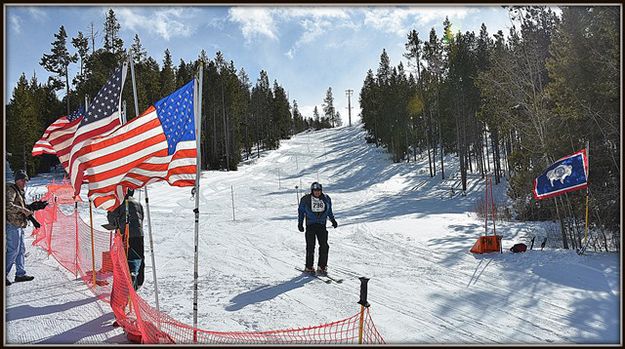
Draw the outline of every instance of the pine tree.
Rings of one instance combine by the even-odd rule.
[[[332,93],[332,89],[330,86],[326,92],[326,95],[324,99],[323,106],[324,117],[328,119],[330,123],[331,127],[335,127],[336,120],[335,113],[335,109],[333,104],[334,100]]]
[[[407,52],[402,55],[408,59],[409,66],[414,66],[416,71],[417,81],[420,81],[421,64],[422,52],[422,47],[423,42],[419,38],[419,34],[416,30],[412,30],[408,35],[408,41],[405,45]]]
[[[367,142],[372,142],[379,146],[379,132],[377,128],[378,106],[375,94],[377,88],[375,78],[371,69],[369,69],[366,76],[361,90],[359,96],[359,102],[362,110],[361,115],[363,125],[369,134],[366,138]]]
[[[163,65],[160,74],[160,98],[164,97],[170,94],[176,90],[176,78],[171,55],[169,49],[166,49],[164,53]]]
[[[275,144],[270,123],[273,97],[269,84],[269,79],[266,70],[261,70],[255,86],[252,90],[252,100],[251,105],[258,156],[260,153],[260,149],[261,145],[270,149]]]
[[[390,82],[391,70],[390,59],[385,49],[384,48],[380,56],[380,62],[377,71],[376,77],[378,85],[383,86],[388,86]]]
[[[292,111],[294,123],[294,133],[298,133],[303,131],[305,130],[307,125],[306,124],[303,116],[299,110],[299,107],[296,100],[293,100],[293,111]]]
[[[34,167],[30,153],[35,142],[38,137],[37,133],[41,130],[37,125],[37,108],[33,93],[24,73],[19,79],[7,108],[6,121],[6,129],[14,132],[7,132],[6,147],[6,151],[12,155],[8,157],[9,164],[14,171],[18,169],[25,169],[30,175],[34,174]]]
[[[73,79],[73,83],[76,84],[84,80],[84,66],[85,62],[88,57],[89,49],[89,45],[88,38],[84,37],[83,33],[79,31],[77,37],[72,39],[72,45],[77,49],[80,60],[80,67],[79,74]]]
[[[322,124],[319,112],[317,106],[315,106],[313,112],[313,127],[317,130],[321,129],[322,128]]]
[[[104,30],[105,34],[104,39],[104,49],[108,52],[114,54],[123,53],[123,40],[120,38],[119,33],[121,27],[117,19],[113,10],[109,9],[108,13],[107,13],[104,25]]]
[[[244,68],[240,68],[238,76],[240,85],[239,89],[241,94],[240,101],[240,112],[242,116],[241,125],[242,123],[243,128],[241,136],[243,145],[246,155],[246,159],[249,159],[251,152],[252,141],[250,129],[251,129],[250,121],[251,121],[250,115],[251,105],[251,83],[247,74]]]
[[[52,44],[51,54],[44,54],[39,64],[46,70],[54,74],[56,74],[48,78],[48,84],[56,90],[66,88],[67,113],[69,114],[70,110],[70,98],[69,100],[70,91],[68,69],[69,64],[77,62],[78,58],[76,54],[72,55],[68,52],[66,44],[67,36],[64,26],[61,26],[58,33],[54,35],[56,39]]]
[[[340,111],[337,111],[334,117],[335,123],[335,127],[341,127],[343,124],[341,116],[339,112]]]
[[[139,37],[136,33],[133,42],[131,46],[131,50],[135,64],[140,64],[144,62],[147,58],[147,52],[143,47]]]
[[[176,71],[176,86],[178,87],[182,86],[187,83],[192,79],[194,75],[194,71],[192,63],[185,63],[183,59],[180,59],[180,61],[178,67]]]
[[[556,136],[566,147],[561,152],[573,152],[585,147],[586,140],[590,147],[590,158],[592,163],[590,171],[590,212],[596,212],[594,222],[603,230],[616,232],[620,230],[619,213],[619,191],[612,189],[620,187],[620,132],[618,126],[620,122],[620,73],[616,66],[620,59],[619,11],[617,7],[596,7],[576,6],[562,8],[562,16],[550,46],[551,57],[547,61],[547,67],[550,79],[547,89],[548,95],[555,105],[554,112],[566,128],[566,132],[561,132]],[[619,237],[615,234],[610,238],[603,234],[603,248],[608,250],[609,241],[618,241]],[[574,205],[578,210],[575,215],[582,218],[585,214],[579,207]]]
[[[290,128],[292,121],[292,115],[291,115],[289,102],[287,98],[285,90],[274,79],[273,94],[274,97],[273,102],[273,112],[272,119],[274,127],[277,128],[278,143],[276,147],[279,146],[279,139],[287,139],[291,137]]]

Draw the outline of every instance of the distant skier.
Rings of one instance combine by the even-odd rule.
[[[134,290],[136,290],[144,283],[144,270],[145,266],[144,259],[144,248],[143,219],[144,215],[143,208],[140,202],[133,197],[134,193],[134,189],[128,189],[125,201],[114,210],[107,214],[107,219],[111,225],[120,230],[125,244],[126,240],[125,232],[126,216],[126,199],[128,203],[129,242],[127,259]]]
[[[327,219],[329,218],[334,229],[338,226],[333,214],[332,207],[332,203],[330,197],[322,192],[322,185],[316,181],[311,184],[311,193],[304,195],[300,201],[298,212],[298,228],[300,232],[304,232],[304,217],[306,220],[306,231],[305,235],[306,243],[306,253],[305,272],[315,272],[313,265],[314,261],[315,237],[319,243],[319,255],[317,272],[321,274],[327,273],[327,264],[329,247],[328,242],[328,232],[326,228]]]

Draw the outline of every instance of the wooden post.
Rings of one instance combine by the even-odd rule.
[[[78,203],[79,202],[75,201],[75,209],[74,213],[75,217],[75,278],[78,279],[78,249],[79,249],[78,245],[79,241],[78,236],[78,211],[77,206],[78,208]]]
[[[89,200],[90,221],[91,239],[91,244],[92,266],[92,277],[93,287],[97,286],[96,285],[95,254],[94,232],[93,225],[93,213],[92,209],[91,200]]]
[[[233,185],[231,185],[231,192],[232,204],[233,220],[234,222],[235,220],[235,205],[234,196]]]
[[[363,342],[364,320],[364,316],[365,308],[367,308],[371,305],[367,301],[367,284],[369,279],[364,277],[360,277],[361,284],[360,287],[360,301],[357,303],[361,305],[361,310],[360,314],[359,325],[358,344],[362,344]]]

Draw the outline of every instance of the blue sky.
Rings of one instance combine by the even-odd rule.
[[[127,48],[137,33],[146,51],[162,65],[164,50],[169,49],[177,66],[181,58],[187,62],[196,59],[203,48],[211,59],[221,50],[228,61],[233,60],[237,69],[244,68],[254,85],[262,68],[268,72],[271,84],[275,79],[288,92],[291,103],[295,98],[304,116],[311,116],[315,105],[321,110],[327,87],[332,87],[336,107],[347,124],[347,99],[345,90],[352,89],[352,121],[359,112],[358,96],[368,68],[376,71],[383,47],[388,51],[393,66],[406,59],[402,57],[409,30],[416,29],[422,38],[427,38],[433,26],[440,38],[444,17],[449,16],[453,31],[473,31],[478,33],[481,22],[485,23],[491,36],[500,29],[507,33],[511,25],[507,11],[498,5],[473,5],[365,6],[308,5],[286,6],[124,6],[27,6],[5,5],[5,104],[8,103],[19,76],[24,72],[29,79],[35,72],[40,81],[45,81],[49,74],[38,64],[43,54],[50,53],[52,41],[62,24],[68,33],[68,48],[72,53],[71,39],[81,31],[87,36],[92,22],[97,33],[96,48],[103,46],[103,24],[109,8],[113,9],[121,26],[120,34]],[[75,75],[79,65],[73,65],[69,76]]]

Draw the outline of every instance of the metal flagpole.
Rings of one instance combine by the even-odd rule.
[[[78,256],[79,246],[78,225],[78,202],[74,196],[75,204],[75,225],[76,229],[75,246],[75,267],[76,265],[75,276],[77,280],[78,278]],[[86,94],[84,98],[85,104],[85,109],[84,107],[85,115],[88,109],[88,98]]]
[[[155,289],[155,302],[157,311],[160,313],[159,298],[159,293],[157,280],[155,258],[154,254],[153,241],[153,237],[151,225],[151,219],[149,202],[148,191],[148,185],[146,184],[144,188],[145,192],[145,198],[148,226],[149,240],[151,257],[153,277]],[[132,80],[134,101],[135,112],[135,116],[139,116],[139,111],[136,84],[134,67],[133,52],[130,56],[131,76]]]
[[[195,199],[195,207],[194,211],[195,215],[194,253],[194,282],[193,317],[193,339],[194,343],[197,343],[197,336],[198,288],[198,251],[199,229],[199,197],[200,195],[199,188],[201,165],[200,159],[201,159],[200,149],[201,130],[200,126],[201,114],[202,92],[203,80],[203,62],[200,62],[199,69],[199,81],[195,80],[194,102],[196,102],[195,107],[196,112],[194,116],[196,139],[197,156],[196,161]]]
[[[587,183],[586,202],[586,210],[585,214],[586,214],[584,237],[584,246],[587,242],[588,238],[588,230],[589,210],[589,188]],[[587,141],[586,144],[586,160],[589,161],[589,141]],[[588,171],[586,174],[586,179],[588,182],[589,172],[589,165],[588,167]]]

